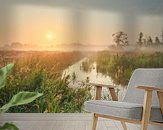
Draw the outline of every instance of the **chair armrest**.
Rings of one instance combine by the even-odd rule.
[[[116,86],[103,84],[94,83],[90,83],[88,84],[96,87],[103,87],[112,88],[116,88]]]
[[[106,87],[108,90],[109,92],[110,90],[110,94],[111,96],[113,101],[118,101],[118,98],[115,92],[115,90],[116,86],[103,84],[91,83],[88,84],[96,87],[96,93],[95,98],[96,100],[100,100],[101,98],[102,87]]]
[[[135,88],[140,89],[142,89],[146,91],[154,91],[163,92],[163,89],[158,87],[146,86],[138,86]]]

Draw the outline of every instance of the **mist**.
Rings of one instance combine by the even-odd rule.
[[[67,40],[65,37],[65,41],[57,41],[62,43],[77,42],[81,42],[87,44],[108,44],[112,43],[112,39],[111,34],[119,31],[123,31],[127,33],[131,44],[135,43],[138,37],[138,33],[141,31],[148,35],[156,36],[157,34],[159,37],[161,31],[163,28],[163,0],[154,0],[156,1],[150,0],[109,0],[69,0],[70,1],[64,0],[54,0],[56,1],[50,0],[10,0],[6,1],[0,1],[0,44],[4,44],[9,43],[16,40],[13,35],[17,31],[14,27],[14,23],[16,24],[15,20],[18,19],[15,13],[15,9],[19,6],[33,6],[37,7],[56,8],[63,8],[68,10],[71,14],[71,25],[73,25],[71,28],[72,32],[67,36],[71,38]],[[88,32],[92,29],[93,33],[96,28],[100,31],[95,35],[90,36],[92,31]],[[114,28],[109,21],[113,20],[115,23]],[[92,25],[93,21],[95,24],[97,20],[99,20],[96,25]],[[110,17],[110,14],[115,14],[115,17]],[[108,25],[105,22],[105,26],[102,21],[107,21]],[[95,11],[96,16],[91,14]],[[101,14],[105,14],[105,16],[101,17]],[[88,24],[92,19],[92,23]],[[154,28],[152,27],[155,23]],[[148,19],[144,18],[148,17]],[[115,18],[120,17],[117,19]]]

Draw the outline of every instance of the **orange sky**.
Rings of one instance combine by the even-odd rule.
[[[13,16],[12,17],[12,24],[10,32],[10,37],[4,42],[9,43],[14,42],[29,43],[40,46],[47,46],[50,44],[55,44],[81,42],[79,43],[86,44],[105,45],[112,44],[112,34],[119,31],[123,31],[127,33],[130,41],[136,41],[139,32],[142,31],[147,35],[151,35],[155,36],[160,34],[162,25],[163,18],[157,15],[153,15],[134,17],[133,15],[133,19],[130,19],[126,16],[121,14],[120,12],[104,10],[94,9],[87,10],[67,8],[65,7],[54,7],[46,6],[26,5],[20,4],[14,6],[12,12]],[[47,37],[50,32],[52,39]],[[155,26],[152,24],[155,23]],[[4,41],[0,39],[2,41]]]
[[[76,17],[73,12],[73,11],[68,8],[53,8],[41,6],[28,6],[24,5],[22,6],[16,6],[14,11],[15,15],[15,19],[13,21],[13,25],[14,31],[12,34],[12,38],[11,36],[12,41],[18,41],[24,43],[28,43],[39,44],[40,46],[45,45],[49,43],[57,44],[64,43],[69,43],[80,42],[84,44],[105,44],[105,45],[112,41],[112,33],[119,30],[118,29],[119,24],[118,22],[120,18],[118,14],[95,10],[97,11],[83,11],[82,14],[81,14],[84,20],[82,21],[78,21],[78,18],[73,18]],[[53,39],[49,40],[48,38],[47,40],[47,33],[52,33],[53,35]]]

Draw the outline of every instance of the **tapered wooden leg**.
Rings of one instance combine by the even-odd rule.
[[[102,87],[100,86],[96,86],[96,95],[95,99],[98,100],[102,99],[101,98]]]
[[[92,130],[96,130],[96,129],[98,118],[95,114],[96,113],[93,113],[93,117],[92,126]]]
[[[121,121],[122,126],[124,130],[127,130],[127,126],[126,126],[125,122]]]
[[[150,116],[151,109],[152,95],[152,91],[145,91],[144,102],[143,111],[143,115],[141,125],[142,123],[141,130],[147,130],[148,124],[149,124]]]
[[[161,110],[161,111],[163,115],[163,92],[157,92],[158,97]]]

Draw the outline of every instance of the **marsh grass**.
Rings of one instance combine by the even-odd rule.
[[[73,88],[69,86],[69,84],[70,80],[71,80],[69,75],[62,77],[62,71],[69,66],[76,62],[82,58],[83,58],[83,55],[77,52],[69,52],[64,53],[58,52],[54,53],[50,52],[47,53],[43,52],[38,52],[40,53],[35,53],[29,54],[13,60],[15,64],[15,66],[12,73],[8,76],[6,88],[5,86],[0,93],[0,100],[3,96],[3,100],[1,100],[0,101],[0,105],[4,104],[9,101],[10,98],[19,91],[36,91],[44,94],[42,97],[27,105],[18,106],[9,110],[8,112],[28,112],[32,113],[39,112],[43,113],[44,112],[57,112],[55,113],[63,112],[61,113],[68,112],[82,112],[83,110],[83,102],[91,98],[90,89],[89,87],[79,88]]]
[[[105,75],[109,75],[112,79],[114,84],[119,85],[126,86],[129,81],[130,78],[133,71],[138,68],[163,68],[163,53],[159,52],[151,53],[145,54],[147,53],[130,53],[112,54],[108,52],[99,52],[97,55],[96,59],[97,67],[97,71]]]

